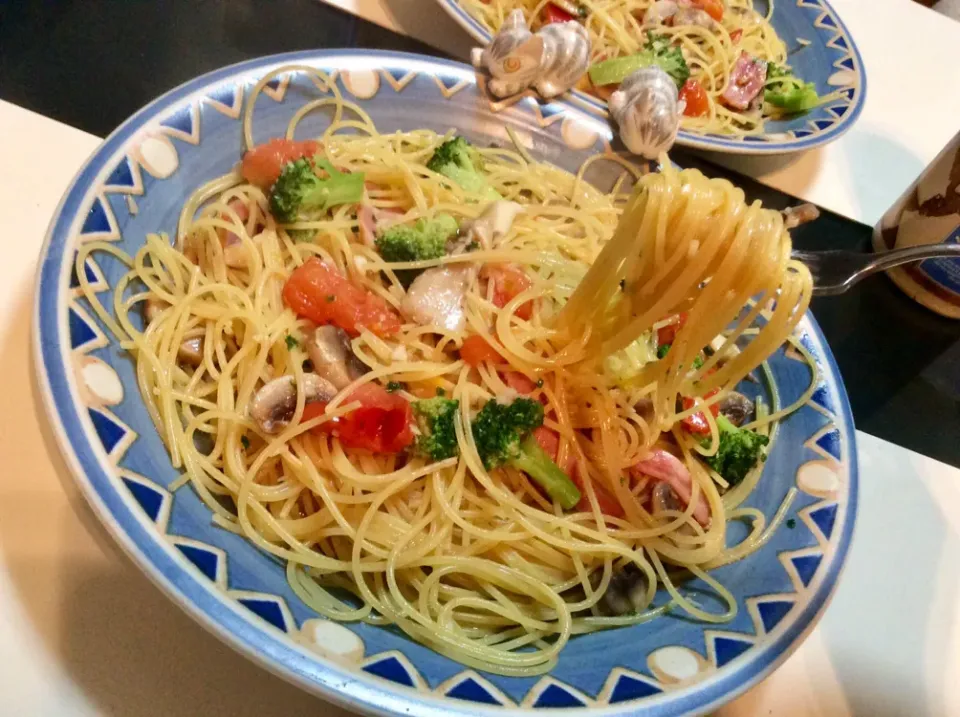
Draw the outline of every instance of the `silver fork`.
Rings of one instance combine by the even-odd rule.
[[[813,296],[831,296],[843,293],[861,280],[875,273],[907,263],[937,258],[960,258],[960,244],[933,244],[875,253],[866,253],[837,250],[814,251],[810,252],[794,251],[792,257],[806,265],[812,274],[814,282]]]

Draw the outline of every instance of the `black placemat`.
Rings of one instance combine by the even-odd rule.
[[[52,0],[24,3],[0,2],[0,98],[103,137],[141,106],[182,82],[213,69],[258,56],[287,51],[329,47],[383,48],[443,56],[439,51],[314,0]],[[812,309],[834,351],[848,391],[858,429],[960,467],[960,323],[939,317],[910,300],[883,276],[867,281],[842,297],[815,300]],[[798,248],[869,248],[870,228],[827,212],[819,221],[796,230],[793,241]],[[724,176],[741,185],[749,196],[779,209],[798,202],[793,198],[711,164],[678,148],[672,156],[680,166],[696,166],[710,176]],[[441,12],[427,0],[422,0],[427,12]]]

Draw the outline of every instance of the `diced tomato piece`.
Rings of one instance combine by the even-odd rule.
[[[710,430],[709,424],[703,412],[697,412],[683,419],[682,424],[688,432],[697,435],[710,435]],[[696,403],[694,398],[682,397],[682,406],[684,410],[692,409]],[[713,404],[708,408],[715,418],[719,413],[719,408],[717,404]],[[713,390],[703,397],[707,399],[715,395],[719,390]]]
[[[546,453],[555,461],[559,450],[559,433],[543,426],[540,426],[532,432],[541,449]]]
[[[249,208],[246,202],[240,199],[233,199],[228,204],[229,208],[237,215],[241,222],[245,222],[249,217]]]
[[[256,146],[245,153],[242,160],[241,173],[245,180],[263,189],[268,189],[278,178],[284,165],[288,163],[304,157],[311,157],[318,153],[322,150],[322,145],[314,140],[297,141],[280,138],[274,138],[263,144]]]
[[[678,333],[685,324],[687,319],[687,312],[682,312],[677,316],[677,320],[672,323],[658,329],[658,346],[662,346],[673,343]]]
[[[356,409],[334,420],[321,424],[313,429],[316,433],[334,433],[344,446],[380,453],[398,453],[412,444],[414,439],[412,424],[413,417],[411,404],[400,396],[388,392],[377,384],[368,383],[356,388],[345,398],[344,403],[358,401],[361,405]],[[304,407],[303,421],[323,415],[327,402],[313,402]]]
[[[730,39],[733,44],[737,44],[740,40],[742,38],[743,32],[742,28],[738,28],[730,33]]]
[[[295,270],[288,279],[283,290],[284,301],[298,316],[309,319],[317,324],[332,324],[343,329],[352,336],[357,336],[363,327],[380,336],[392,335],[400,329],[401,321],[398,315],[385,300],[364,288],[356,286],[334,268],[314,257]]]
[[[565,22],[572,21],[576,19],[573,15],[562,8],[551,2],[546,5],[543,10],[543,20],[544,24],[560,23]]]
[[[471,335],[465,339],[459,351],[461,357],[468,365],[476,367],[482,362],[487,361],[494,363],[502,362],[502,358],[498,352],[486,342],[484,338],[478,335]]]
[[[599,483],[594,481],[592,485],[599,509],[603,515],[619,518],[625,517],[625,512],[622,506],[615,496],[610,493],[606,487]],[[578,469],[575,469],[570,477],[580,490],[582,495],[576,509],[583,512],[592,512],[593,508]]]
[[[692,79],[688,79],[680,90],[679,99],[685,102],[684,115],[694,117],[705,116],[709,111],[709,98],[703,86],[696,80]]]
[[[703,10],[718,22],[721,21],[724,13],[724,5],[722,0],[694,0],[694,5]]]
[[[498,308],[502,308],[520,294],[527,290],[534,284],[526,273],[519,269],[508,265],[495,265],[484,268],[484,273],[493,284],[493,302]],[[517,317],[528,320],[532,317],[533,304],[531,300],[519,306],[516,312]]]
[[[536,383],[523,374],[518,372],[509,371],[504,373],[502,377],[507,386],[523,395],[533,393],[536,388]]]

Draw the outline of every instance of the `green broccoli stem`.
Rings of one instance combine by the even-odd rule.
[[[716,423],[718,428],[721,433],[737,433],[740,429],[729,420],[723,413],[716,416]]]
[[[303,206],[307,208],[316,208],[325,210],[338,205],[359,203],[362,199],[363,195],[365,175],[361,173],[355,173],[347,174],[339,173],[324,180],[304,197]]]
[[[541,487],[545,490],[549,497],[559,503],[564,510],[569,510],[576,506],[580,500],[581,494],[579,490],[568,475],[558,466],[540,446],[535,438],[531,433],[521,444],[519,454],[510,460],[511,465],[527,474]]]

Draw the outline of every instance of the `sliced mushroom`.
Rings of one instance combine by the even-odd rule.
[[[247,269],[250,263],[250,247],[234,234],[228,234],[223,244],[223,254],[225,264],[232,268]],[[266,239],[272,242],[276,242],[276,235],[273,230],[265,229],[250,238],[255,248],[257,252]]]
[[[233,268],[246,268],[248,265],[248,257],[247,250],[243,243],[234,235],[230,235],[236,241],[224,245],[223,250],[224,261],[227,266]]]
[[[794,207],[788,208],[782,211],[785,228],[789,230],[797,227],[803,224],[816,220],[820,215],[819,209],[814,205],[809,203],[805,203]]]
[[[149,298],[144,301],[142,308],[142,313],[145,323],[148,324],[152,323],[163,310],[170,305],[161,300],[153,298]]]
[[[645,24],[650,25],[662,24],[666,20],[674,16],[679,11],[679,4],[674,0],[657,0],[647,11],[641,18]]]
[[[637,400],[634,405],[634,409],[639,416],[648,424],[652,423],[655,417],[655,408],[652,400],[649,396],[644,396]]]
[[[662,449],[654,448],[647,457],[635,464],[629,469],[633,475],[646,475],[664,482],[668,483],[683,504],[689,504],[693,494],[693,480],[687,467],[677,457]],[[710,508],[701,490],[693,511],[693,517],[702,525],[706,527],[710,522]]]
[[[279,432],[288,425],[296,409],[297,391],[294,377],[288,375],[273,380],[263,386],[255,395],[250,407],[250,415],[263,432],[270,434]],[[337,393],[336,387],[328,381],[315,374],[309,373],[304,375],[305,403],[332,400]]]
[[[702,27],[707,29],[711,29],[715,26],[715,22],[711,16],[703,10],[695,8],[681,6],[673,16],[674,26],[687,25],[692,25]]]
[[[656,514],[668,511],[678,511],[682,512],[684,508],[676,494],[670,485],[666,482],[660,481],[654,486],[651,496],[651,503],[652,513]]]
[[[733,424],[738,427],[750,422],[753,418],[755,410],[755,403],[750,399],[741,393],[734,391],[730,391],[718,404],[719,412],[724,416]]]
[[[185,339],[179,348],[177,356],[179,361],[192,366],[199,366],[203,360],[203,336],[195,336]],[[143,302],[142,312],[145,324],[149,325],[159,316],[162,311],[169,307],[168,303],[159,299],[149,298]]]
[[[195,337],[186,339],[181,344],[178,350],[178,360],[182,362],[195,367],[200,365],[203,361],[204,356],[203,347],[203,336],[197,336]]]
[[[416,278],[408,290],[401,305],[401,310],[412,321],[422,325],[437,325],[448,331],[461,331],[466,324],[465,295],[474,271],[473,267],[453,266],[440,266],[425,271]]]
[[[613,576],[603,597],[604,604],[612,615],[624,615],[644,609],[648,603],[646,596],[648,585],[646,575],[633,563],[629,563]]]
[[[523,206],[515,202],[504,200],[498,200],[489,204],[477,218],[463,222],[459,237],[450,249],[451,254],[462,253],[471,243],[475,242],[485,249],[491,248],[497,241],[508,233],[516,217],[524,211]]]
[[[315,372],[335,386],[339,391],[367,372],[367,368],[356,356],[352,350],[349,337],[345,331],[337,327],[326,325],[315,328],[308,336],[305,347]]]
[[[655,485],[651,493],[650,501],[652,514],[656,515],[668,511],[683,512],[685,507],[669,483],[662,481],[658,481]],[[695,534],[694,529],[689,525],[683,525],[677,530],[680,534],[691,535]]]

